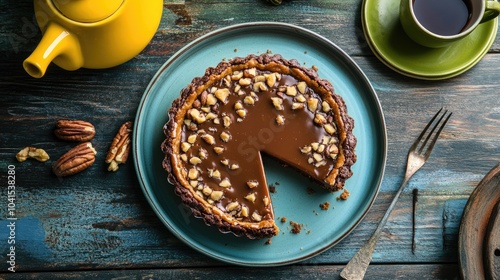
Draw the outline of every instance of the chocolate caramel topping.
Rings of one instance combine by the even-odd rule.
[[[192,207],[195,212],[206,208],[205,220],[212,221],[209,216],[219,214],[233,232],[235,227],[246,226],[253,229],[266,228],[261,234],[245,232],[248,237],[272,236],[277,233],[270,196],[263,168],[261,154],[265,153],[302,172],[308,176],[324,183],[325,189],[333,191],[342,188],[345,180],[352,174],[349,167],[357,160],[353,152],[356,141],[352,133],[352,119],[345,114],[345,106],[341,98],[333,93],[333,89],[328,82],[318,79],[316,72],[300,67],[296,61],[288,61],[278,56],[261,55],[235,59],[228,63],[222,63],[216,68],[208,68],[205,77],[194,79],[192,85],[185,89],[170,111],[170,120],[166,127],[167,139],[163,145],[166,156],[164,167],[171,172],[170,177],[182,197],[189,193],[178,187],[188,189],[192,199],[184,197],[183,201]],[[198,207],[196,201],[205,206]]]

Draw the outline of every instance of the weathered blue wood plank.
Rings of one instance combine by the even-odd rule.
[[[285,279],[341,279],[339,275],[343,266],[339,265],[331,265],[327,266],[317,265],[294,265],[285,267],[271,268],[252,268],[252,269],[233,267],[219,267],[211,268],[203,267],[195,269],[166,269],[144,270],[112,270],[69,272],[27,273],[9,275],[9,279],[48,279],[52,280],[63,279],[122,279],[126,280],[133,279],[246,279],[250,280],[255,279]],[[365,279],[380,280],[392,279],[395,277],[406,279],[459,279],[457,266],[448,264],[442,265],[432,265],[420,264],[415,266],[393,265],[373,265],[368,268]]]
[[[375,279],[385,279],[403,275],[410,279],[433,278],[455,278],[457,274],[457,253],[456,243],[461,212],[469,195],[480,180],[499,160],[500,102],[498,95],[498,71],[500,63],[500,42],[497,38],[489,54],[467,73],[447,81],[429,82],[407,78],[389,69],[374,57],[364,40],[359,17],[361,1],[288,1],[280,7],[270,7],[263,1],[188,1],[185,5],[165,1],[163,20],[159,31],[149,46],[132,61],[112,69],[66,72],[53,65],[42,80],[31,79],[24,71],[20,64],[40,40],[40,32],[32,28],[32,2],[8,0],[0,4],[0,16],[4,24],[0,30],[0,184],[0,265],[0,272],[6,271],[8,244],[1,236],[8,236],[5,188],[7,165],[15,164],[17,193],[16,208],[16,261],[18,272],[62,271],[55,274],[25,273],[17,277],[50,278],[128,277],[130,272],[110,269],[144,269],[129,278],[148,276],[167,277],[207,277],[220,272],[229,277],[241,275],[251,280],[262,275],[278,278],[299,275],[304,279],[322,278],[339,273],[342,263],[346,263],[370,236],[386,209],[402,178],[408,147],[432,113],[443,105],[455,113],[429,161],[410,182],[393,212],[375,251],[374,264],[390,263],[399,265],[372,265],[367,273]],[[379,96],[386,117],[389,140],[386,172],[377,201],[362,223],[345,239],[330,250],[299,265],[276,269],[247,269],[230,267],[201,255],[178,240],[164,227],[148,205],[139,187],[131,160],[116,173],[108,173],[103,158],[116,131],[123,122],[134,118],[143,91],[157,70],[172,54],[194,39],[215,29],[237,23],[264,20],[289,22],[308,28],[332,40],[354,58],[372,82]],[[14,156],[23,146],[34,145],[45,148],[54,160],[73,145],[56,140],[52,132],[55,121],[61,118],[75,118],[89,120],[96,126],[97,134],[93,142],[98,152],[98,160],[90,169],[73,177],[58,179],[50,171],[51,162],[43,163],[32,161],[17,163]],[[411,253],[411,231],[412,191],[419,188],[416,225],[416,254]],[[63,271],[96,269],[105,271],[69,272]],[[166,267],[175,269],[149,271]]]

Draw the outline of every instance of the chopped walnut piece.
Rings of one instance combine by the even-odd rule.
[[[298,89],[300,93],[304,94],[306,90],[307,85],[306,84],[304,81],[302,81],[297,84],[297,89]]]
[[[213,191],[210,187],[205,185],[206,186],[204,186],[202,191],[204,195],[209,196],[211,195]]]
[[[181,145],[181,149],[183,152],[187,152],[191,147],[191,144],[190,144],[186,142],[182,142]]]
[[[250,105],[254,105],[255,103],[255,99],[251,96],[246,96],[243,101],[245,102],[243,103]]]
[[[260,91],[264,91],[268,90],[268,89],[265,83],[263,82],[255,82],[253,86],[253,90],[258,92]]]
[[[243,86],[247,86],[251,84],[251,79],[249,78],[243,78],[238,81],[239,85]]]
[[[223,131],[220,135],[221,140],[225,142],[229,142],[231,139],[231,134],[227,131]]]
[[[237,113],[239,117],[244,118],[245,118],[247,114],[247,110],[245,109],[240,109],[235,112]]]
[[[277,97],[271,97],[272,102],[274,106],[276,109],[277,110],[284,110],[283,104],[283,100],[281,98]]]
[[[298,94],[295,99],[296,101],[302,103],[306,102],[306,97],[305,99],[304,95],[300,94]]]
[[[305,107],[303,103],[295,102],[292,105],[292,110],[303,109]]]
[[[303,154],[307,154],[311,152],[312,151],[312,147],[310,146],[305,146],[301,148],[300,149]]]
[[[319,100],[316,98],[309,98],[307,101],[308,108],[311,112],[315,112],[317,110],[318,106],[318,104]]]
[[[285,122],[285,120],[284,116],[280,115],[279,114],[276,118],[276,123],[279,125],[283,125]]]
[[[269,196],[268,198],[267,196],[263,198],[264,207],[265,205],[266,207],[269,206],[270,202]]]
[[[243,206],[240,212],[240,215],[244,217],[248,217],[249,213],[249,208],[247,206]]]
[[[197,134],[190,134],[192,135],[188,136],[187,141],[188,143],[193,144],[194,144],[197,138]]]
[[[276,74],[277,73],[273,73],[269,74],[266,74],[265,76],[267,85],[270,87],[274,86],[276,82],[277,79]]]
[[[327,113],[331,111],[331,107],[329,103],[325,101],[323,101],[322,104],[322,108],[323,112]]]
[[[294,97],[297,95],[297,88],[293,86],[288,86],[286,90],[286,95]]]
[[[325,116],[321,114],[317,113],[316,113],[314,118],[314,122],[319,125],[322,125],[326,123],[327,121]]]
[[[251,202],[255,202],[256,197],[255,193],[252,193],[248,194],[246,197],[245,195],[245,199],[246,199]]]
[[[262,216],[256,212],[255,211],[252,215],[252,219],[258,222],[262,220]]]
[[[227,101],[227,99],[230,93],[229,89],[225,88],[221,89],[217,89],[215,92],[215,97],[221,101],[221,102],[226,103]]]
[[[220,187],[227,188],[231,187],[231,184],[228,178],[224,178],[219,184]]]
[[[191,157],[189,160],[190,163],[194,165],[197,165],[201,163],[203,161],[198,157]]]
[[[198,179],[199,175],[199,171],[195,168],[191,168],[188,172],[188,178],[193,180]]]
[[[189,116],[199,124],[200,124],[206,121],[206,119],[205,115],[198,110],[194,108],[193,108],[188,111]]]
[[[210,145],[214,145],[215,143],[215,139],[212,135],[208,134],[204,134],[200,136],[206,143]]]
[[[256,68],[252,68],[250,69],[244,70],[244,75],[245,77],[249,77],[252,78],[256,76]]]
[[[217,99],[214,95],[210,93],[210,94],[207,95],[206,105],[207,105],[211,106],[216,104],[217,103]]]
[[[223,191],[212,191],[210,195],[210,198],[215,201],[219,201],[222,197],[223,195]]]
[[[208,169],[208,174],[210,178],[212,178],[220,180],[221,178],[221,176],[220,171],[219,171],[216,169]]]
[[[227,205],[226,204],[226,209],[229,213],[230,212],[237,209],[238,208],[240,204],[237,202],[232,202]]]
[[[258,186],[259,184],[257,180],[251,180],[247,181],[247,186],[250,188],[254,188]]]
[[[232,164],[230,167],[231,170],[235,170],[239,169],[239,165],[237,164]]]
[[[324,127],[325,131],[331,135],[335,133],[336,131],[335,127],[331,124],[325,124]]]
[[[242,78],[243,76],[243,72],[241,71],[235,71],[231,77],[232,80],[235,81],[236,81]]]
[[[223,124],[225,128],[228,128],[231,124],[232,122],[230,117],[228,116],[224,116],[223,119]]]
[[[224,152],[225,148],[220,146],[216,146],[215,148],[214,146],[214,152],[217,154],[222,154]]]

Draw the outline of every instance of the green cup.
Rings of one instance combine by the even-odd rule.
[[[407,35],[414,41],[419,44],[427,47],[436,48],[445,47],[457,41],[462,39],[471,33],[479,24],[496,18],[500,13],[500,3],[496,1],[478,0],[466,0],[468,5],[468,20],[464,27],[458,33],[450,35],[441,35],[430,31],[429,28],[424,27],[423,23],[419,21],[415,11],[415,1],[424,1],[422,0],[401,0],[400,5],[400,21]],[[458,1],[454,1],[455,3],[463,5],[465,4]],[[445,10],[453,10],[453,7]],[[441,1],[439,0],[431,0],[434,1]]]

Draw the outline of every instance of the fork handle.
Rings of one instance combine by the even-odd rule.
[[[406,174],[402,182],[389,207],[381,220],[373,234],[363,247],[360,249],[348,263],[345,268],[341,271],[340,275],[343,279],[350,280],[361,280],[364,276],[369,265],[372,259],[372,255],[375,248],[376,244],[379,239],[383,229],[402,191],[410,179],[411,175]]]

